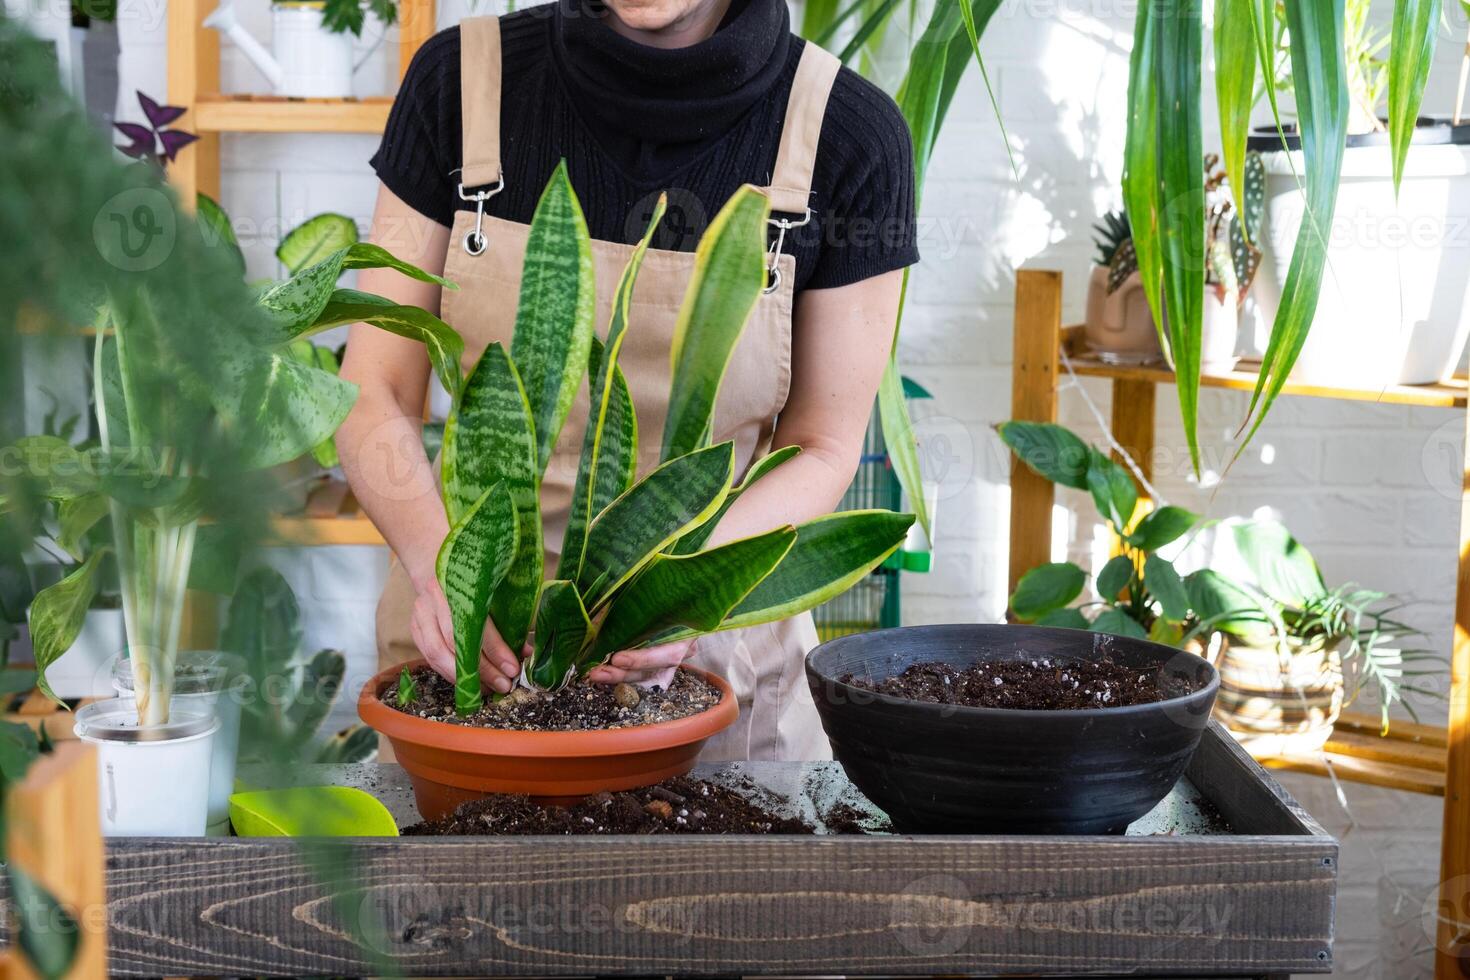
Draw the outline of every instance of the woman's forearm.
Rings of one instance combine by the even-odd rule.
[[[418,589],[434,576],[434,561],[449,527],[431,467],[422,445],[422,417],[407,414],[391,399],[364,393],[338,432],[337,443],[344,471],[358,501],[403,564]]]
[[[837,508],[856,471],[858,454],[836,446],[808,445],[795,457],[769,473],[743,493],[722,519],[711,537],[709,545],[716,545],[761,533],[786,524],[797,525],[831,513]]]

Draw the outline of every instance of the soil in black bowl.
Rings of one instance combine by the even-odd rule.
[[[603,792],[568,807],[538,805],[525,796],[494,795],[464,804],[444,818],[403,828],[403,835],[432,836],[492,835],[733,834],[814,834],[814,828],[800,819],[775,812],[729,787],[689,777],[674,777],[654,786],[614,793]]]
[[[461,718],[454,712],[454,687],[430,669],[422,668],[414,672],[417,693],[409,705],[399,705],[396,686],[383,694],[383,703],[406,713],[427,719],[476,727],[532,731],[576,731],[617,729],[679,719],[700,713],[719,702],[721,692],[699,676],[680,669],[668,688],[642,688],[627,684],[610,685],[576,682],[557,692],[541,692],[519,687],[498,701],[492,701],[487,691],[484,707],[474,715]]]
[[[1107,658],[1096,660],[1060,660],[1053,658],[985,661],[963,668],[939,662],[923,662],[911,665],[900,674],[880,681],[848,674],[840,679],[844,684],[900,698],[957,706],[1041,710],[1084,709],[1154,703],[1175,695],[1160,689],[1158,670],[1125,665]]]

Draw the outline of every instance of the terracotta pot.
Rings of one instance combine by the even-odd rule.
[[[593,793],[642,787],[691,770],[705,740],[735,722],[739,709],[732,689],[723,678],[687,665],[681,667],[714,685],[723,695],[713,707],[693,716],[654,724],[600,731],[552,732],[502,730],[458,725],[416,717],[384,704],[381,696],[396,687],[401,670],[425,666],[421,659],[383,670],[364,687],[357,704],[362,721],[388,738],[399,762],[411,779],[419,812],[428,821],[449,813],[462,803],[496,793],[524,794],[547,804],[572,802]]]
[[[1116,291],[1107,294],[1108,268],[1095,265],[1090,278],[1084,337],[1089,348],[1105,363],[1120,364],[1148,364],[1162,359],[1162,350],[1139,274],[1135,272],[1126,278]]]
[[[1256,648],[1239,641],[1223,643],[1217,665],[1222,679],[1214,713],[1240,742],[1263,752],[1285,754],[1316,751],[1325,744],[1340,713],[1344,695],[1340,658],[1337,645],[1289,645],[1284,654],[1274,647]]]

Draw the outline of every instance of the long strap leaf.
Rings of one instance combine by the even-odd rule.
[[[544,561],[542,542],[536,443],[525,393],[516,367],[499,342],[488,346],[465,384],[456,405],[446,421],[441,465],[446,509],[451,522],[457,522],[491,486],[502,485],[516,511],[519,546],[513,565],[494,592],[490,613],[502,637],[512,650],[519,650],[530,629]]]
[[[1163,327],[1162,260],[1159,246],[1158,143],[1157,120],[1158,89],[1155,79],[1155,16],[1153,4],[1142,4],[1137,8],[1128,89],[1128,121],[1124,157],[1123,190],[1140,277],[1165,353],[1169,351],[1168,336]]]
[[[543,585],[537,612],[535,648],[527,673],[531,682],[540,689],[553,690],[564,686],[573,675],[580,655],[593,628],[574,583],[555,579]]]
[[[511,353],[521,373],[534,421],[538,447],[538,473],[544,473],[583,376],[594,331],[596,292],[590,237],[580,205],[569,181],[565,161],[560,162],[543,192],[532,219],[524,261]]]
[[[510,496],[501,483],[486,490],[451,529],[437,556],[436,573],[450,610],[454,633],[456,661],[455,706],[457,714],[463,716],[475,713],[482,706],[482,689],[479,671],[481,643],[491,595],[510,567],[518,547],[516,514]]]
[[[1234,198],[1237,214],[1244,214],[1245,163],[1251,111],[1255,95],[1257,57],[1253,32],[1251,8],[1255,0],[1215,0],[1213,37],[1216,66],[1215,84],[1221,131],[1222,157]]]
[[[767,454],[750,467],[741,483],[732,489],[719,509],[708,521],[679,538],[669,553],[678,555],[691,554],[699,551],[709,539],[723,517],[744,492],[777,467],[798,455],[801,450],[799,446],[787,446]]]
[[[666,210],[667,198],[661,195],[653,210],[644,233],[623,271],[613,298],[611,319],[606,342],[590,386],[590,409],[588,423],[584,432],[577,479],[557,571],[557,579],[579,581],[589,525],[601,509],[598,496],[599,480],[593,477],[600,472],[607,421],[616,390],[617,362],[628,323],[631,298],[638,274],[654,233]],[[621,444],[609,451],[622,452]]]
[[[1395,0],[1388,71],[1388,125],[1392,154],[1392,169],[1395,194],[1399,189],[1406,157],[1417,123],[1420,106],[1432,63],[1441,8],[1440,0]]]
[[[735,607],[775,569],[797,541],[797,529],[787,526],[695,554],[682,556],[658,555],[611,603],[592,650],[578,669],[584,672],[600,664],[617,651],[633,648],[674,627],[684,627],[701,634],[716,630]]]
[[[1327,259],[1326,231],[1331,227],[1346,141],[1349,103],[1343,49],[1344,13],[1342,0],[1286,0],[1286,14],[1306,182],[1305,207],[1296,238],[1279,307],[1243,427],[1250,428],[1237,450],[1237,458],[1255,434],[1285,383],[1307,337],[1315,312]]]
[[[735,348],[765,284],[765,238],[771,203],[766,196],[747,184],[727,201],[700,239],[696,253],[695,266],[681,306],[671,346],[671,387],[660,457],[665,462],[708,445],[720,384]]]

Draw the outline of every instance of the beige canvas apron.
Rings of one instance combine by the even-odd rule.
[[[741,716],[733,727],[710,741],[701,757],[708,761],[735,759],[801,760],[830,758],[830,752],[804,678],[803,657],[817,641],[811,615],[807,614],[785,621],[698,639],[692,662],[729,679],[738,697]],[[776,417],[786,403],[791,379],[791,320],[795,259],[782,253],[776,287],[761,297],[736,349],[719,393],[714,426],[715,441],[735,441],[737,475],[769,450]],[[485,215],[478,240],[476,212],[459,211],[452,231],[444,274],[461,288],[443,293],[441,316],[465,337],[464,370],[469,372],[489,342],[511,343],[528,226]],[[670,350],[678,312],[696,260],[692,253],[649,250],[636,283],[628,329],[619,361],[628,381],[639,418],[639,475],[656,467],[670,391]],[[498,19],[483,17],[462,21],[463,189],[496,188],[502,178],[499,156],[500,59]],[[816,150],[828,96],[839,63],[815,45],[806,45],[791,92],[772,182],[766,190],[776,213],[806,213]],[[584,382],[544,476],[542,495],[548,574],[554,569],[566,523],[588,411],[587,387]],[[382,668],[419,656],[408,629],[414,594],[406,572],[396,561],[377,611],[378,655]],[[599,336],[605,337],[613,290],[634,246],[594,240]],[[549,174],[505,174],[504,180],[545,180]]]

